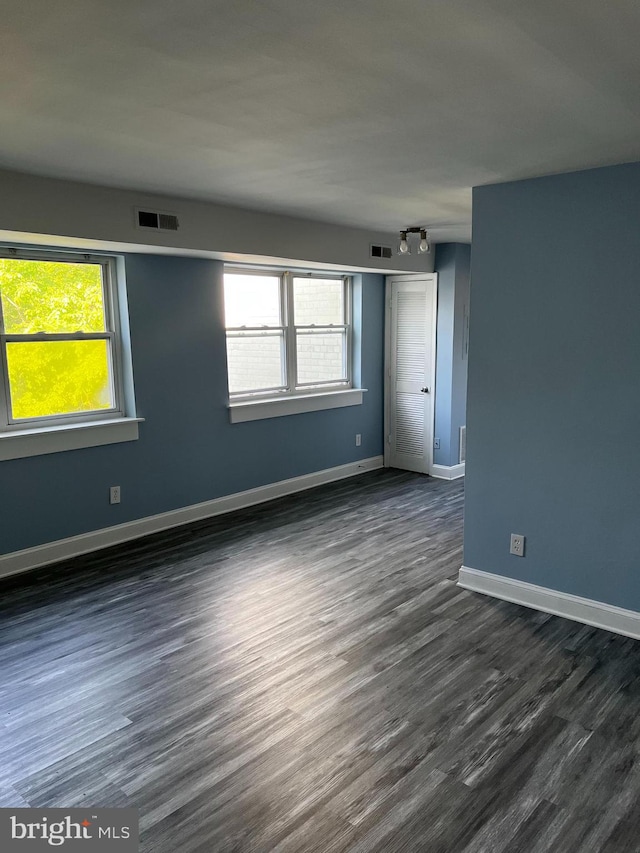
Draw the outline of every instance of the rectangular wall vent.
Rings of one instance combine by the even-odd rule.
[[[179,221],[177,215],[164,212],[136,209],[136,220],[138,228],[161,231],[177,231],[179,227]]]
[[[391,247],[378,245],[370,245],[370,256],[373,257],[389,259],[392,257],[392,251]]]
[[[459,455],[459,462],[462,463],[466,461],[466,425],[460,427]]]

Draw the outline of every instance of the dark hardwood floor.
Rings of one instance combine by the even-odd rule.
[[[428,853],[639,851],[640,845],[640,643],[465,591],[455,585],[460,564],[463,485],[395,471],[378,471],[227,516],[198,523],[0,583],[0,806],[135,806],[140,810],[141,850],[151,853],[355,853],[417,851]]]

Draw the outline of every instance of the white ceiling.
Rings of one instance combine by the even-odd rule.
[[[470,238],[471,186],[640,158],[640,2],[632,0],[424,0],[46,0],[3,0],[0,33],[0,166],[35,173],[212,200],[328,221],[396,231],[404,225],[427,223],[438,241]]]

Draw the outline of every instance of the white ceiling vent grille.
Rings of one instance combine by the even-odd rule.
[[[157,211],[153,211],[136,208],[136,221],[137,227],[145,230],[166,231],[177,231],[179,227],[179,221],[177,215],[170,213]]]
[[[466,425],[460,427],[459,455],[459,462],[462,463],[466,461]]]

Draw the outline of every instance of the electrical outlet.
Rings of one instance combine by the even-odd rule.
[[[361,434],[356,434],[355,439],[355,445],[357,446],[361,446]]]
[[[434,438],[433,444],[433,448],[436,450],[439,450],[440,448],[440,438]]]
[[[521,557],[524,557],[525,543],[525,536],[521,534],[511,534],[510,545],[510,554]]]
[[[111,486],[110,489],[110,504],[119,504],[121,501],[121,486]]]

